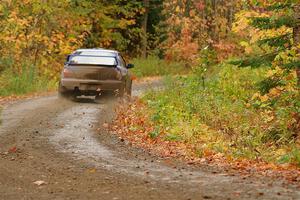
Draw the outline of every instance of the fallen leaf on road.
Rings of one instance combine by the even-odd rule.
[[[87,172],[92,173],[96,173],[96,169],[91,169]]]
[[[46,182],[44,181],[35,181],[34,184],[38,186],[41,186],[46,184]]]
[[[101,125],[105,128],[108,128],[109,126],[109,124],[107,123],[103,123],[103,125]]]
[[[11,153],[16,153],[17,151],[17,147],[15,146],[9,149],[10,154]]]
[[[241,195],[241,192],[234,192],[234,195],[238,197],[239,196]]]

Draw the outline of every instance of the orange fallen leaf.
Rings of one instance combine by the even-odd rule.
[[[17,151],[17,147],[15,146],[9,149],[9,153],[16,153]]]

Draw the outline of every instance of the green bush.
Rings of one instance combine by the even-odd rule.
[[[155,76],[172,75],[188,73],[191,70],[183,64],[182,63],[170,62],[163,60],[160,59],[154,56],[150,56],[146,59],[140,58],[136,58],[131,61],[135,66],[135,68],[131,70],[135,76],[140,77]]]
[[[257,69],[243,68],[239,68],[228,65],[221,65],[212,70],[217,72],[205,79],[205,87],[200,77],[194,74],[186,77],[168,77],[166,80],[166,89],[162,91],[148,93],[144,98],[150,109],[152,119],[157,125],[162,127],[167,140],[173,139],[180,140],[193,144],[200,156],[203,149],[208,148],[211,150],[235,157],[244,157],[252,159],[259,158],[269,161],[274,161],[287,154],[290,161],[299,161],[299,155],[295,157],[296,153],[288,154],[294,142],[279,142],[286,138],[290,138],[291,132],[288,127],[289,118],[281,117],[281,129],[276,129],[277,132],[272,131],[275,127],[274,121],[269,120],[265,110],[253,106],[252,97],[257,93],[258,89],[257,83],[263,80],[267,69],[261,68]]]

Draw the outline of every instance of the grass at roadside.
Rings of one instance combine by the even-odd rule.
[[[159,76],[169,75],[184,74],[188,73],[190,70],[189,68],[184,66],[182,63],[170,62],[163,60],[153,56],[149,56],[147,59],[137,58],[136,58],[131,61],[134,65],[135,63],[135,67],[132,71],[134,75],[140,78],[140,77]]]
[[[0,96],[21,95],[38,92],[47,91],[51,89],[56,88],[56,84],[55,82],[50,80],[45,76],[38,75],[38,74],[34,68],[29,68],[20,73],[21,74],[14,73],[10,70],[9,69],[1,73],[0,78]]]
[[[207,79],[204,88],[201,79],[195,75],[191,75],[186,77],[167,78],[166,83],[166,89],[161,91],[154,91],[147,94],[139,105],[135,103],[128,108],[129,112],[122,115],[118,122],[125,118],[128,123],[122,124],[124,130],[129,130],[125,133],[130,135],[130,131],[135,135],[143,134],[141,140],[152,140],[151,144],[161,141],[167,141],[171,143],[179,143],[186,147],[183,151],[187,151],[186,153],[198,158],[206,157],[210,155],[218,155],[229,160],[242,159],[254,160],[262,162],[280,164],[287,163],[300,166],[299,138],[295,138],[289,130],[289,120],[288,116],[282,115],[278,115],[276,120],[270,117],[270,113],[265,110],[255,106],[253,98],[257,92],[257,88],[256,83],[262,80],[266,71],[262,68],[256,70],[245,68],[241,69],[230,66],[223,66]],[[286,107],[276,109],[282,113]]]

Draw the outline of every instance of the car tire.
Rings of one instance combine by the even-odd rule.
[[[73,101],[77,101],[77,96],[73,91],[69,91],[67,90],[59,84],[58,91],[58,97],[61,99],[67,99]]]

